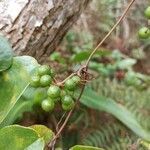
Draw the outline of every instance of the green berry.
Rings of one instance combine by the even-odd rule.
[[[52,80],[51,76],[49,75],[43,75],[42,77],[41,75],[40,82],[41,86],[45,87],[51,84]]]
[[[76,84],[72,79],[68,79],[65,83],[65,87],[67,90],[71,90],[72,91],[76,88]]]
[[[68,105],[62,103],[62,108],[64,111],[68,111],[72,109],[73,108],[75,104],[74,101],[70,104]]]
[[[58,86],[52,85],[51,85],[47,91],[47,95],[51,98],[54,99],[59,97],[60,95],[61,90],[60,89]]]
[[[80,81],[80,77],[78,76],[73,76],[72,79],[77,85]]]
[[[51,71],[50,67],[46,65],[43,65],[39,67],[38,70],[38,75],[42,76],[45,75],[51,75]]]
[[[140,38],[142,39],[146,39],[150,37],[150,29],[146,27],[142,27],[139,31],[139,33],[138,33]]]
[[[69,105],[73,103],[73,100],[71,96],[69,95],[67,95],[62,98],[62,103],[66,105]]]
[[[53,101],[49,99],[46,99],[42,101],[41,106],[44,111],[48,112],[54,109],[54,105],[55,107],[54,101]]]
[[[147,18],[150,19],[150,6],[148,7],[147,7],[144,13]]]
[[[30,85],[33,87],[38,87],[40,84],[40,77],[38,76],[32,76],[31,78]]]

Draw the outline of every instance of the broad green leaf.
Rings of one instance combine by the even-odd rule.
[[[15,57],[13,60],[13,63],[11,68],[7,70],[0,73],[0,111],[0,123],[3,121],[10,111],[14,106],[21,96],[29,84],[30,74],[33,70],[34,68],[38,66],[38,65],[37,61],[33,58],[28,56],[23,56],[19,57]]]
[[[77,145],[73,147],[68,150],[104,150],[104,149],[96,147],[88,146],[81,145]]]
[[[144,139],[148,141],[150,141],[150,134],[149,132],[144,130],[136,119],[134,115],[124,107],[120,104],[116,103],[114,100],[104,97],[97,95],[98,94],[89,88],[86,88],[82,96],[80,101],[85,105],[91,108],[96,109],[100,111],[104,111],[109,113],[116,117],[118,119],[125,125],[129,128],[139,136]]]
[[[37,140],[39,139],[39,137],[35,130],[31,128],[19,126],[20,125],[11,125],[13,126],[8,126],[1,129],[0,130],[0,150],[23,150],[28,147],[28,146],[32,144]]]
[[[45,143],[47,143],[53,138],[54,134],[50,129],[43,125],[34,125],[30,127],[33,128],[37,133],[40,137],[41,138],[43,138]]]
[[[37,140],[32,144],[25,149],[26,150],[44,150],[45,144],[43,139],[41,138]]]
[[[18,119],[22,117],[23,112],[28,111],[32,111],[33,107],[33,105],[40,105],[42,100],[45,98],[46,98],[47,94],[46,90],[42,88],[34,89],[36,88],[28,87],[20,98],[16,103],[14,106],[7,115],[0,125],[0,129],[1,128],[5,126],[13,124],[16,119]]]
[[[0,125],[0,129],[1,128],[8,125],[13,124],[15,120],[22,117],[23,112],[27,111],[31,111],[32,109],[32,100],[26,100],[21,97],[10,111]]]
[[[0,35],[0,72],[5,70],[9,68],[12,64],[13,57],[13,53],[11,52],[13,52],[11,47],[8,41],[7,40],[7,39]]]

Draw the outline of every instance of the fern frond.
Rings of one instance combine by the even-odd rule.
[[[123,83],[124,82],[119,82],[116,80],[111,80],[107,78],[107,79],[102,78],[98,78],[98,79],[91,83],[94,90],[96,90],[99,95],[102,95],[106,97],[111,97],[109,98],[113,99],[119,103],[120,103],[125,106],[128,110],[132,112],[135,116],[144,129],[150,131],[150,99],[149,101],[150,95],[150,87],[146,88],[148,89],[141,90],[137,89],[134,87],[128,86]]]
[[[130,132],[125,129],[124,127],[119,124],[114,123],[116,124],[111,125],[113,124],[106,125],[103,127],[99,129],[95,130],[91,133],[90,133],[82,140],[82,144],[87,145],[99,147],[101,147],[107,150],[130,150],[134,148],[138,149],[139,150],[147,150],[140,146],[140,144],[138,142],[138,138]]]

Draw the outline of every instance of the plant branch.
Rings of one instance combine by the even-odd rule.
[[[122,15],[116,23],[108,33],[96,47],[90,55],[84,66],[81,66],[79,70],[69,76],[67,79],[71,77],[74,74],[76,74],[80,76],[83,74],[84,81],[85,81],[81,89],[80,95],[79,96],[76,101],[75,105],[72,110],[70,110],[65,120],[58,131],[54,137],[52,141],[49,142],[48,146],[49,148],[54,147],[57,137],[58,139],[61,133],[65,127],[68,121],[72,114],[74,109],[75,109],[75,107],[79,101],[82,95],[85,88],[85,84],[87,83],[88,70],[88,66],[91,59],[95,53],[98,49],[103,43],[111,34],[121,22],[123,20],[127,13],[130,8],[135,1],[136,0],[131,0],[131,1],[128,5],[126,9],[124,11]],[[65,80],[63,82],[67,80],[65,78]]]

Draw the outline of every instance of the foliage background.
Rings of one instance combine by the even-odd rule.
[[[143,26],[148,26],[148,22],[144,17],[144,9],[150,4],[150,0],[144,0],[140,1],[137,1],[131,9],[127,16],[100,48],[91,61],[89,68],[92,79],[88,81],[88,84],[78,106],[74,112],[57,143],[57,147],[63,147],[59,149],[67,150],[71,147],[77,144],[80,144],[99,147],[109,150],[147,150],[149,145],[146,141],[150,139],[150,104],[149,100],[150,94],[150,80],[149,76],[150,72],[149,66],[150,62],[149,58],[150,54],[150,39],[144,40],[140,40],[137,35],[138,30]],[[120,16],[130,0],[93,0],[82,15],[78,21],[68,32],[64,38],[60,46],[47,58],[46,63],[55,68],[58,80],[64,79],[72,72],[84,64],[91,52],[98,43],[102,39],[115,23]],[[43,111],[39,105],[43,98],[45,98],[46,92],[41,88],[35,91],[33,88],[28,88],[21,97],[19,102],[17,102],[13,110],[12,109],[1,125],[2,126],[14,123],[17,123],[24,126],[30,126],[36,124],[43,124],[54,131],[58,121],[64,113],[59,106],[55,109],[53,113],[47,113]],[[45,58],[43,57],[43,63],[45,63]],[[25,130],[30,130],[32,129],[25,128]],[[8,119],[8,117],[12,118],[14,119]],[[13,99],[12,95],[9,96]],[[18,76],[22,76],[20,73]]]

